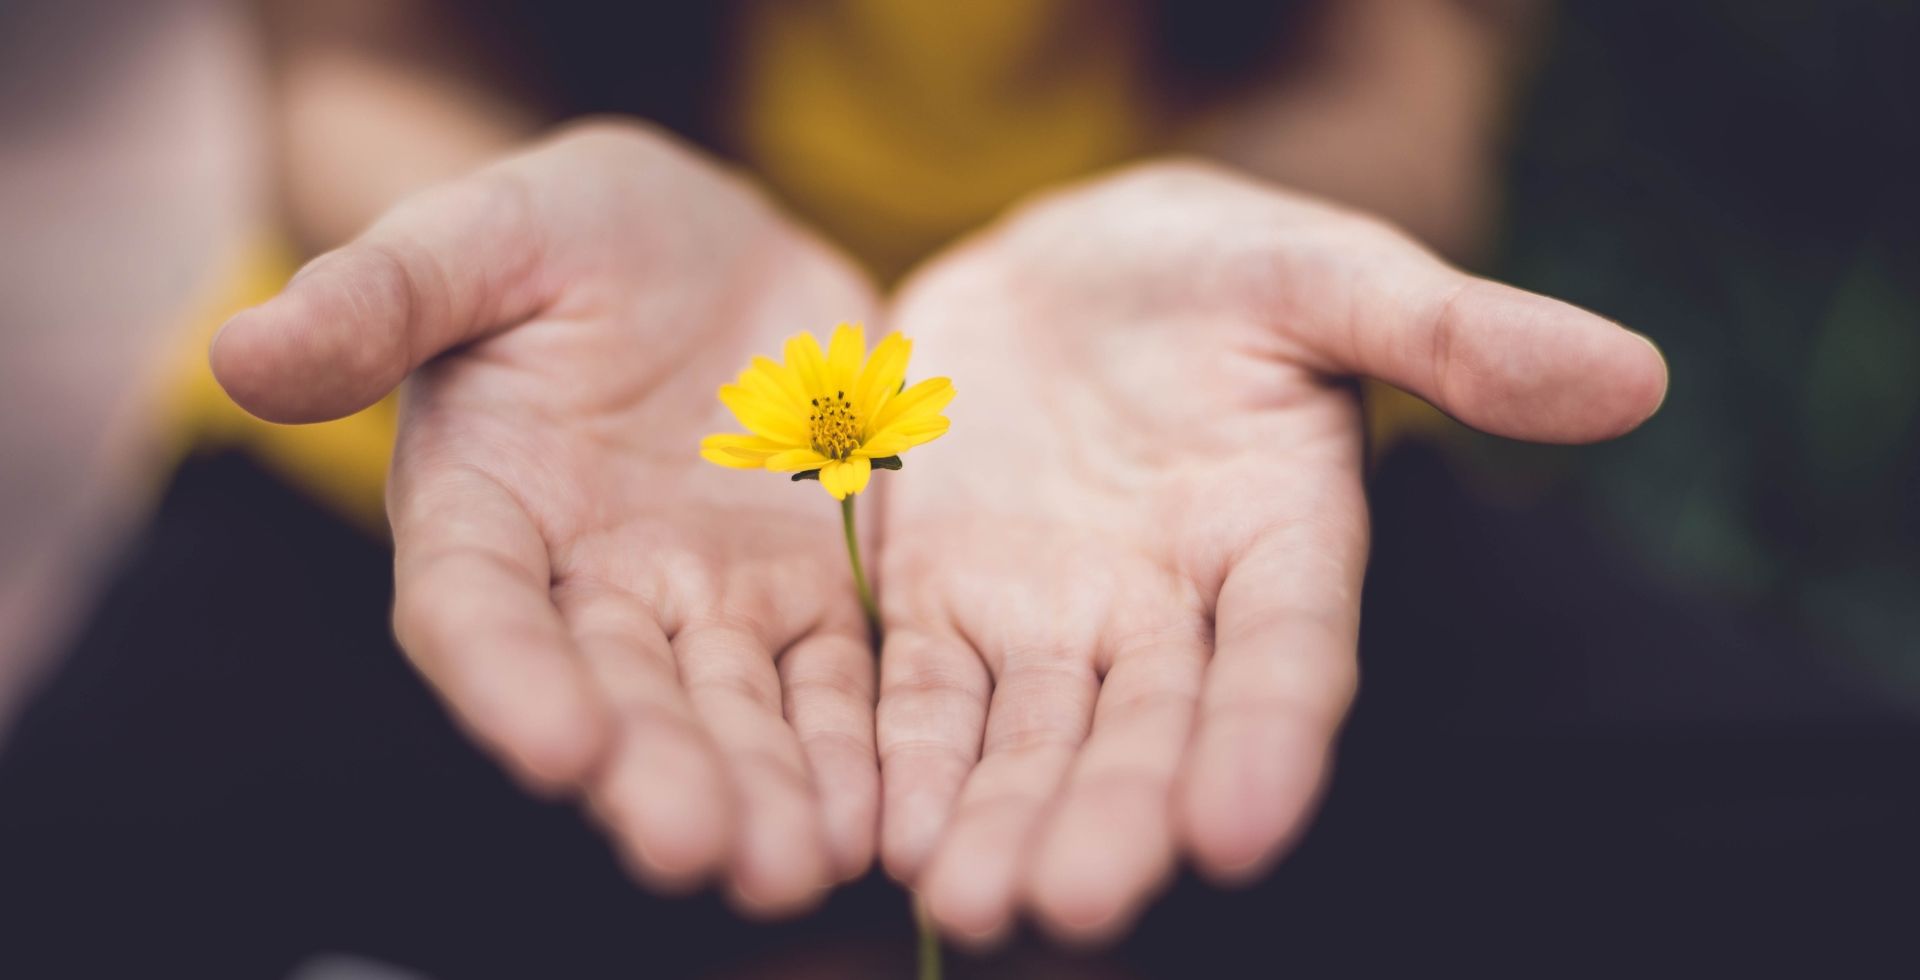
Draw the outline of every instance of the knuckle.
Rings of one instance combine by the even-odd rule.
[[[1037,759],[1044,762],[1070,755],[1084,742],[1085,733],[1077,728],[1058,725],[1034,725],[1000,733],[984,742],[986,752],[996,756],[1003,756],[1009,762],[1023,762]]]
[[[804,672],[795,672],[788,678],[786,686],[789,699],[795,702],[810,701],[839,704],[872,702],[869,672],[849,667],[830,667],[816,666]]]
[[[1139,760],[1111,766],[1088,776],[1076,790],[1083,804],[1098,809],[1134,801],[1157,802],[1168,797],[1177,777],[1172,766],[1157,766]]]
[[[353,264],[344,278],[351,315],[364,325],[376,329],[341,335],[350,342],[339,345],[336,367],[351,377],[387,377],[410,368],[407,337],[425,305],[423,275],[399,248],[377,238],[352,247],[345,260]]]
[[[921,735],[882,737],[880,741],[880,756],[883,766],[904,766],[915,774],[924,775],[933,766],[944,762],[961,771],[972,768],[979,755],[969,744],[965,746],[950,739],[929,735]]]

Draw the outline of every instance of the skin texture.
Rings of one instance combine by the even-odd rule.
[[[789,914],[870,865],[878,799],[871,722],[875,668],[830,499],[768,476],[753,480],[700,462],[699,438],[733,426],[713,391],[749,360],[798,329],[870,314],[874,294],[846,262],[791,226],[744,183],[668,139],[629,124],[576,127],[520,156],[405,200],[353,243],[314,260],[277,298],[230,321],[210,353],[217,376],[242,407],[277,422],[335,418],[374,402],[411,373],[387,499],[396,550],[395,629],[404,650],[467,728],[531,787],[583,798],[641,879],[665,889],[718,879],[745,912]]]
[[[240,315],[214,341],[213,369],[239,403],[262,417],[290,423],[339,417],[377,399],[410,376],[388,499],[396,546],[396,633],[408,654],[474,735],[533,787],[582,796],[642,879],[665,889],[718,879],[745,911],[777,915],[802,909],[833,881],[861,873],[877,845],[889,871],[927,897],[933,917],[952,938],[990,944],[1024,911],[1070,941],[1111,939],[1135,917],[1184,853],[1217,880],[1260,874],[1301,830],[1354,688],[1358,604],[1367,539],[1360,412],[1350,379],[1363,374],[1419,393],[1467,423],[1504,436],[1571,443],[1612,437],[1633,428],[1657,407],[1665,367],[1642,337],[1567,305],[1454,271],[1388,225],[1193,162],[1155,163],[1054,193],[959,246],[911,280],[880,325],[873,295],[847,263],[789,224],[737,179],[656,134],[625,123],[575,129],[478,174],[407,199],[353,243],[316,260],[276,300]],[[788,334],[868,318],[870,336],[900,328],[916,340],[912,378],[948,374],[958,389],[952,430],[866,494],[886,630],[878,689],[832,503],[815,489],[711,466],[695,451],[702,435],[737,428],[713,395],[753,354],[773,354]]]
[[[881,599],[887,628],[877,722],[883,785],[882,857],[890,873],[918,887],[943,931],[964,943],[987,946],[1003,936],[1023,908],[1066,941],[1108,940],[1127,926],[1185,853],[1210,877],[1232,883],[1260,874],[1301,830],[1326,775],[1330,748],[1355,690],[1359,595],[1368,543],[1360,405],[1347,378],[1370,374],[1420,394],[1465,422],[1502,436],[1561,443],[1610,439],[1650,417],[1665,393],[1665,366],[1652,344],[1608,321],[1547,298],[1460,274],[1389,226],[1196,163],[1152,164],[1039,199],[934,263],[906,286],[891,323],[916,339],[916,363],[954,378],[953,431],[885,486]]]

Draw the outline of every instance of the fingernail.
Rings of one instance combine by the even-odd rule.
[[[1653,339],[1636,331],[1627,331],[1646,344],[1655,354],[1662,366],[1662,381],[1659,397],[1652,409],[1635,425],[1643,424],[1656,415],[1664,405],[1671,386],[1671,372],[1663,351]]]

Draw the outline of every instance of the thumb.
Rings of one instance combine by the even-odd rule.
[[[397,205],[354,242],[314,259],[272,300],[234,316],[216,335],[209,354],[214,375],[236,403],[260,418],[279,423],[316,423],[350,414],[378,401],[421,364],[448,349],[524,320],[547,303],[540,281],[540,237],[529,190],[519,174],[494,169],[419,194]]]
[[[1569,443],[1600,441],[1627,433],[1649,418],[1665,399],[1667,366],[1652,341],[1607,319],[1558,300],[1459,272],[1395,231],[1352,255],[1353,264],[1341,274],[1312,277],[1317,284],[1304,289],[1288,328],[1333,372],[1374,377],[1415,393],[1462,422],[1497,435],[1542,442]]]

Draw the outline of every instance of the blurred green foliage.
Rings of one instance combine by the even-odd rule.
[[[1660,416],[1632,437],[1580,453],[1483,443],[1477,455],[1495,467],[1557,470],[1581,490],[1611,539],[1662,586],[1771,618],[1870,689],[1920,707],[1920,179],[1920,4],[1904,0],[1572,0],[1564,5],[1514,148],[1509,220],[1497,273],[1514,282],[1586,305],[1653,337],[1669,357],[1673,386]]]

